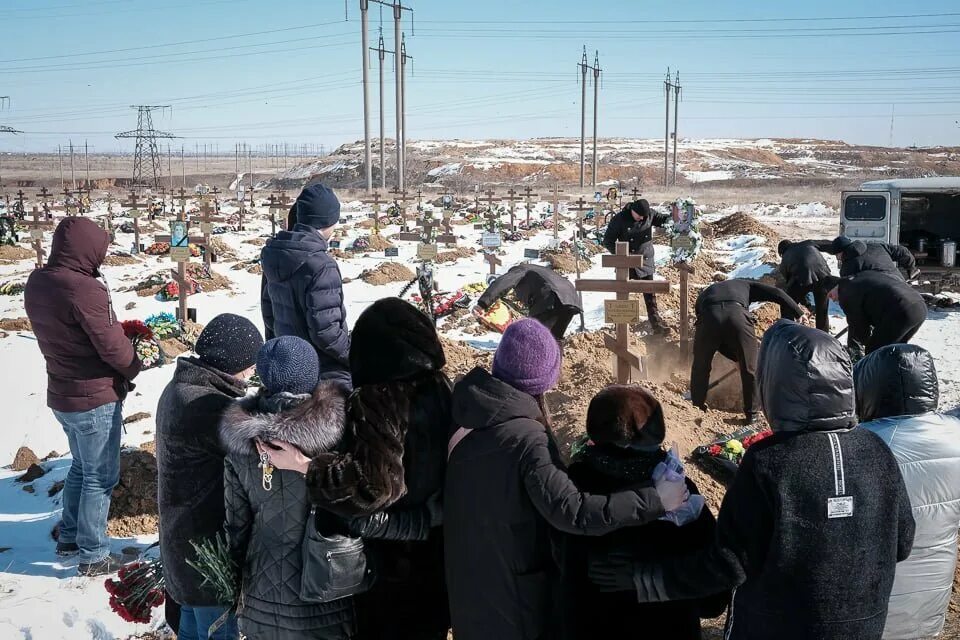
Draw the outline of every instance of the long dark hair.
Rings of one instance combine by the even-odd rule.
[[[546,427],[549,432],[553,431],[552,417],[547,403],[545,394],[534,396],[541,413],[541,417],[538,421],[542,423]]]

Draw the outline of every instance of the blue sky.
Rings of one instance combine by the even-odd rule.
[[[679,69],[684,90],[680,127],[681,137],[817,137],[887,145],[894,113],[893,142],[898,145],[960,144],[960,6],[950,0],[906,4],[887,0],[768,2],[686,0],[532,1],[406,0],[416,11],[403,22],[411,57],[407,93],[408,139],[579,136],[580,90],[576,68],[583,46],[599,52],[604,75],[600,95],[600,136],[658,137],[663,135],[663,76],[668,68]],[[183,136],[174,145],[210,144],[232,153],[234,142],[336,145],[362,137],[359,0],[349,0],[349,23],[342,0],[150,0],[3,0],[0,16],[4,37],[0,53],[0,95],[11,96],[0,122],[26,132],[20,136],[0,135],[0,150],[50,151],[69,140],[105,151],[132,150],[132,141],[114,141],[112,133],[136,128],[135,104],[171,104],[173,111],[157,116],[155,127]],[[393,136],[393,71],[387,70],[387,136]],[[371,66],[373,133],[377,134],[377,60]],[[370,10],[371,44],[376,44],[381,11],[375,5]],[[393,48],[392,11],[382,10],[387,48]]]

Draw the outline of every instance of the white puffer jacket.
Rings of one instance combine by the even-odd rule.
[[[858,411],[865,427],[881,437],[891,449],[898,463],[910,497],[916,529],[913,551],[909,558],[897,566],[883,639],[904,640],[936,636],[942,630],[950,598],[957,558],[958,529],[960,525],[960,419],[935,413],[938,400],[938,381],[932,358],[928,352],[914,345],[891,345],[877,351],[858,363],[855,372]]]

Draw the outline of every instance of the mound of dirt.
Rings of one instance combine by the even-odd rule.
[[[32,250],[19,246],[2,245],[0,248],[0,261],[14,262],[34,258],[36,257],[36,252]]]
[[[718,238],[743,235],[759,235],[767,239],[768,243],[775,247],[780,239],[778,233],[770,227],[758,221],[747,213],[736,213],[720,219],[710,224],[714,236]]]
[[[217,256],[218,261],[228,260],[232,261],[237,259],[236,252],[222,239],[218,237],[214,237],[210,239],[209,245],[214,254]]]
[[[230,290],[232,287],[232,281],[211,269],[207,271],[204,264],[200,263],[187,263],[187,276],[197,281],[202,292],[209,292],[221,290]]]
[[[250,238],[242,241],[244,244],[248,244],[256,246],[265,246],[267,239],[260,237],[254,237],[256,238]]]
[[[107,534],[116,537],[126,537],[157,533],[158,529],[157,482],[157,461],[153,452],[143,449],[123,449],[120,455],[120,481],[113,491],[108,519]]]
[[[452,250],[439,252],[435,261],[437,263],[453,263],[460,259],[471,257],[474,257],[477,253],[476,249],[472,247],[458,247]]]
[[[24,317],[19,317],[17,318],[6,318],[0,319],[0,330],[9,331],[32,331],[32,326],[28,318]]]
[[[462,342],[451,340],[441,335],[440,340],[444,350],[446,361],[444,371],[450,378],[454,380],[465,375],[474,368],[478,366],[489,368],[492,362],[493,353],[476,349]]]
[[[16,453],[10,468],[15,471],[26,471],[31,465],[38,464],[40,461],[36,454],[28,447],[24,446],[19,448]]]
[[[352,258],[353,256],[338,248],[328,250],[328,255],[340,260]]]
[[[367,250],[376,252],[385,250],[385,249],[394,247],[395,245],[380,234],[367,236],[368,246]]]
[[[103,264],[107,266],[127,266],[140,263],[140,259],[128,254],[112,254],[105,257]]]
[[[542,253],[543,260],[546,261],[551,268],[558,273],[563,275],[574,274],[577,272],[577,262],[572,254],[567,252],[546,251]],[[579,258],[579,268],[581,273],[591,268],[591,263]]]
[[[159,347],[167,361],[172,361],[184,353],[191,351],[191,347],[175,337],[159,341]]]
[[[374,268],[365,270],[361,273],[360,277],[365,283],[376,286],[397,282],[407,283],[415,278],[415,274],[408,268],[400,263],[392,262],[383,262]]]

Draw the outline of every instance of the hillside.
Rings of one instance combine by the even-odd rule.
[[[960,147],[896,148],[857,146],[838,141],[786,139],[723,139],[699,140],[683,139],[678,146],[678,184],[754,185],[772,181],[791,184],[855,183],[865,179],[888,176],[913,177],[960,174]],[[407,184],[434,184],[455,189],[471,188],[475,185],[577,183],[579,176],[579,139],[548,138],[525,140],[485,140],[409,141],[407,153]],[[610,138],[598,142],[598,174],[601,183],[615,184],[615,180],[627,187],[657,185],[663,178],[663,140]],[[363,141],[343,145],[328,156],[278,173],[271,187],[295,188],[316,178],[341,188],[361,186],[363,176]],[[394,144],[387,140],[388,184],[394,171]],[[379,176],[379,142],[374,140],[374,175]],[[591,148],[588,141],[586,176],[590,179]]]

